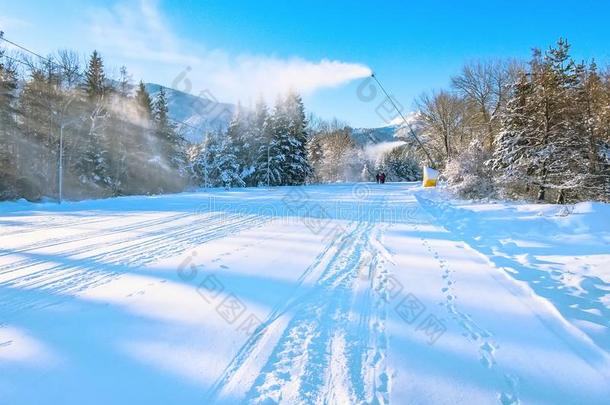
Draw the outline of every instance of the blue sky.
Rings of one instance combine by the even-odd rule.
[[[308,109],[323,117],[337,117],[355,126],[376,126],[384,124],[377,111],[381,98],[365,103],[357,97],[357,89],[370,68],[376,72],[407,111],[413,109],[413,100],[424,91],[447,86],[451,75],[457,73],[464,62],[497,57],[529,58],[531,47],[546,47],[563,35],[573,44],[574,57],[588,59],[595,57],[602,65],[610,63],[610,23],[610,2],[586,0],[577,2],[559,1],[358,1],[196,1],[143,0],[127,1],[33,1],[21,2],[0,0],[0,27],[8,38],[46,54],[60,48],[73,48],[85,54],[95,48],[102,52],[108,66],[127,65],[135,78],[177,87],[197,94],[208,90],[220,101],[251,103],[261,94],[270,99],[281,89],[292,87],[302,90]]]

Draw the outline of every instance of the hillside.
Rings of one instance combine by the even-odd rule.
[[[200,96],[165,87],[170,115],[174,120],[188,124],[178,126],[180,132],[189,142],[196,143],[200,142],[206,132],[225,130],[236,110],[236,106],[232,104],[222,102],[215,100],[211,94],[207,97]],[[152,83],[146,83],[146,89],[154,99],[162,86]]]

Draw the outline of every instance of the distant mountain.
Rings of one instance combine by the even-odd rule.
[[[178,124],[178,130],[186,140],[192,143],[198,143],[203,140],[205,133],[216,131],[225,131],[237,108],[235,105],[214,100],[212,96],[206,97],[206,95],[198,96],[170,88],[164,87],[167,96],[170,116],[173,120],[185,123],[186,125]],[[145,84],[147,90],[153,99],[159,93],[161,86],[157,84],[149,83]]]
[[[396,136],[397,130],[401,127],[394,125],[376,128],[355,128],[352,132],[352,137],[356,143],[361,146],[365,146],[370,145],[397,141]]]
[[[420,118],[417,112],[413,112],[406,115],[406,118],[408,125],[405,124],[401,117],[394,120],[387,126],[376,128],[359,128],[353,129],[353,137],[356,143],[361,146],[374,145],[398,141],[400,140],[411,139],[412,136],[409,127],[419,136],[421,134],[423,126]]]

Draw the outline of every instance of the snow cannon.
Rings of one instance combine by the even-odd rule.
[[[432,187],[436,187],[439,175],[439,171],[427,166],[423,168],[423,187],[427,188]]]

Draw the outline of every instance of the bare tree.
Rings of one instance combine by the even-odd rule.
[[[480,126],[486,148],[491,149],[493,145],[493,141],[499,129],[499,114],[508,97],[509,85],[513,83],[522,67],[518,62],[511,60],[504,61],[476,62],[465,65],[459,75],[452,78],[452,86],[468,101],[474,104],[478,113],[471,118],[476,118]],[[477,124],[473,119],[471,124]]]
[[[61,50],[57,52],[57,62],[60,67],[61,65],[61,73],[63,85],[68,89],[74,89],[80,82],[82,74],[81,71],[81,61],[77,52],[70,50]]]
[[[443,90],[430,94],[423,94],[417,102],[418,107],[424,127],[423,134],[427,140],[428,144],[440,159],[435,159],[438,161],[445,161],[449,159],[457,152],[459,147],[467,142],[468,121],[469,117],[468,110],[469,107],[466,101],[458,96]]]

